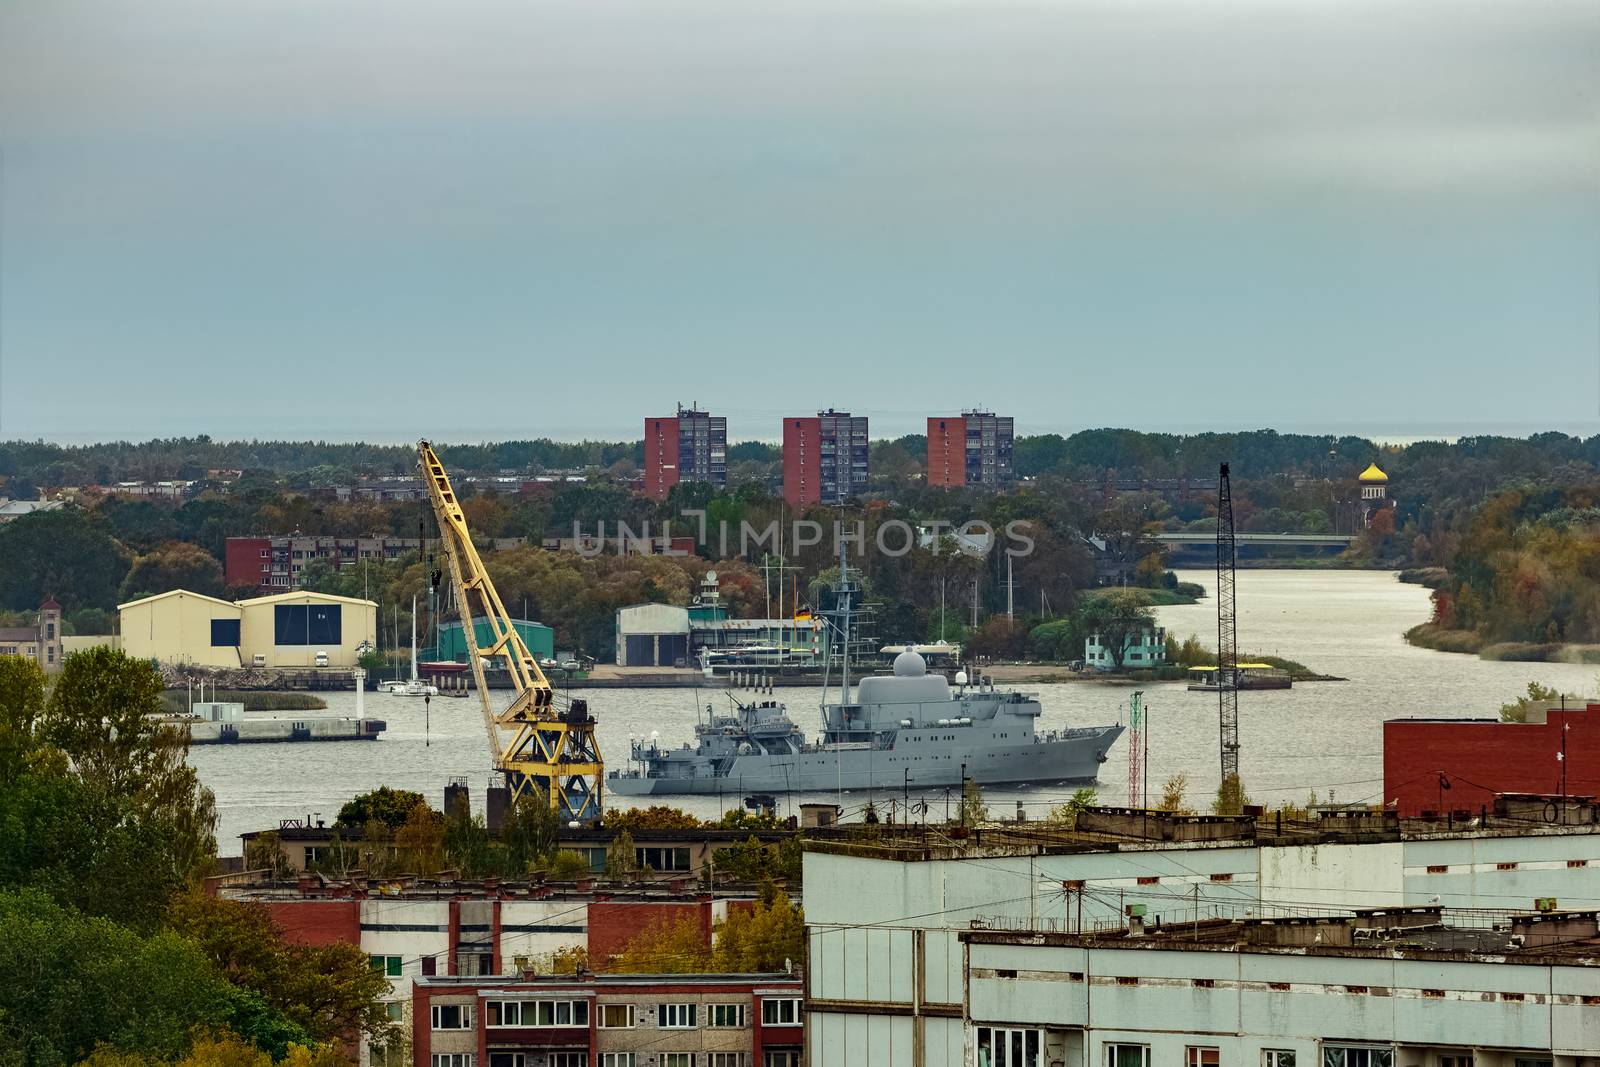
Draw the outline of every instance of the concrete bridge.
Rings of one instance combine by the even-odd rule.
[[[1275,546],[1298,548],[1329,548],[1343,550],[1356,540],[1356,535],[1344,534],[1291,534],[1269,533],[1238,533],[1235,540],[1238,546],[1266,547]],[[1182,548],[1193,547],[1209,547],[1215,545],[1215,533],[1158,533],[1154,539],[1165,545]]]

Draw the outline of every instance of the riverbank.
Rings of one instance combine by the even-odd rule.
[[[1422,623],[1404,631],[1404,637],[1409,644],[1434,651],[1472,655],[1482,660],[1579,664],[1600,664],[1600,645],[1588,644],[1514,642],[1489,642],[1475,631],[1444,628],[1432,623]]]

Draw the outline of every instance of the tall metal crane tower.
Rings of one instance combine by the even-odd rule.
[[[513,802],[531,787],[565,821],[593,822],[601,817],[604,767],[585,700],[572,700],[558,709],[553,689],[512,622],[472,542],[466,519],[443,467],[428,440],[418,443],[419,464],[444,546],[470,664],[481,703],[496,770],[504,774]],[[514,695],[508,707],[497,714],[493,709],[484,674],[484,660],[490,656],[503,659],[510,673]],[[474,617],[480,614],[492,634],[487,648],[478,647]]]
[[[1239,730],[1238,713],[1238,686],[1239,682],[1235,592],[1236,566],[1236,544],[1228,463],[1220,465],[1216,542],[1218,644],[1217,681],[1219,706],[1221,772],[1223,783],[1238,777]]]

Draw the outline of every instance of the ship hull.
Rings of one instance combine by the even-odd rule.
[[[1110,726],[1065,739],[1007,746],[953,746],[933,752],[932,746],[913,746],[927,751],[846,749],[813,751],[778,755],[757,754],[734,756],[726,774],[694,773],[648,777],[621,775],[606,778],[606,790],[621,796],[784,794],[846,790],[960,787],[963,774],[981,785],[1046,783],[1094,780],[1111,746],[1124,730],[1121,726]]]

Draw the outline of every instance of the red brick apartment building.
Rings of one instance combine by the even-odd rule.
[[[414,981],[411,1060],[422,1067],[800,1067],[804,1059],[803,984],[799,974],[582,974],[463,979],[434,976]]]
[[[1402,817],[1415,817],[1427,812],[1475,812],[1494,806],[1496,794],[1542,794],[1553,798],[1600,795],[1600,703],[1583,707],[1531,709],[1526,723],[1511,723],[1485,719],[1400,719],[1385,721],[1383,731],[1385,804],[1396,807]]]
[[[849,499],[867,487],[869,442],[868,419],[829,409],[811,417],[791,417],[783,420],[783,495],[789,506],[799,508],[813,504],[834,505]]]
[[[927,485],[950,488],[966,486],[999,489],[1011,485],[1014,480],[1013,456],[1014,422],[1011,417],[999,417],[990,412],[970,410],[957,417],[930,417],[927,421]]]
[[[714,416],[693,406],[687,410],[679,405],[676,416],[644,419],[644,450],[645,474],[642,491],[654,499],[664,499],[672,487],[682,482],[706,482],[720,489],[726,485],[727,418]]]
[[[307,563],[320,558],[340,569],[356,568],[363,560],[385,561],[397,559],[409,552],[418,551],[420,539],[381,536],[342,537],[293,534],[289,535],[228,537],[225,543],[225,578],[230,587],[255,586],[263,596],[299,588],[300,572]],[[524,542],[517,538],[498,538],[490,541],[490,547],[496,550],[514,547]]]

